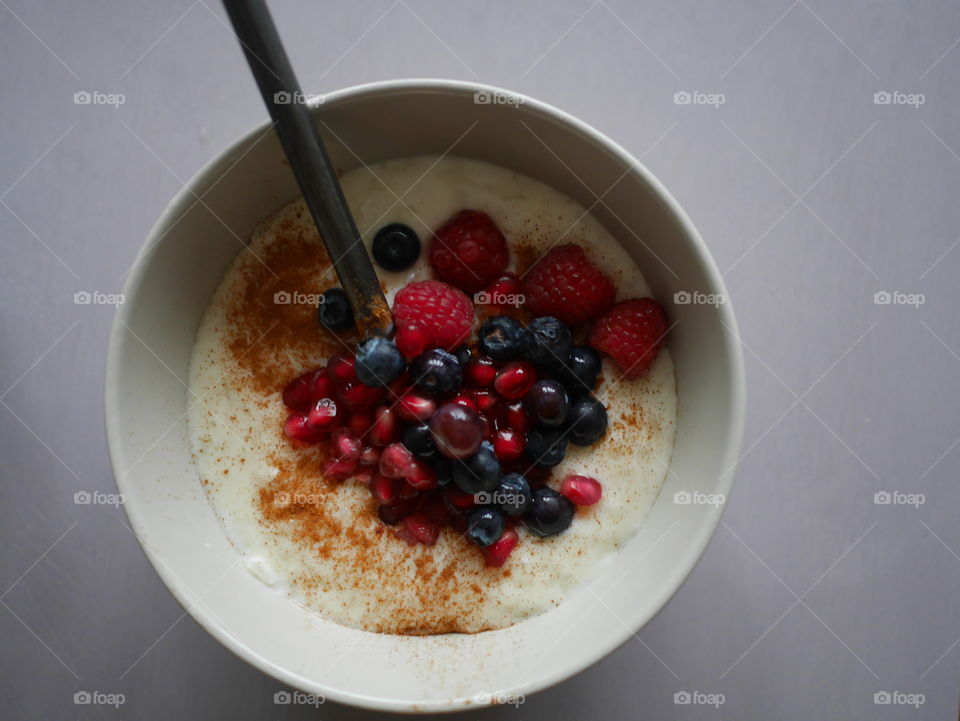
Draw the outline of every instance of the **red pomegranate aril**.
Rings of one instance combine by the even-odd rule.
[[[492,441],[494,434],[494,425],[487,415],[480,413],[478,415],[483,425],[483,440]]]
[[[383,505],[389,504],[396,500],[398,496],[397,492],[399,484],[393,479],[378,473],[374,473],[369,485],[371,494],[378,504]]]
[[[517,361],[507,365],[498,372],[494,382],[494,388],[501,395],[511,400],[520,398],[528,392],[536,380],[536,371],[532,364],[525,361]]]
[[[438,451],[448,458],[459,459],[465,458],[476,452],[483,440],[484,424],[478,413],[469,407],[453,403],[445,403],[437,411],[430,420],[431,433]]]
[[[418,421],[422,422],[426,421],[433,416],[437,409],[437,405],[435,401],[425,396],[415,393],[410,392],[401,397],[396,407],[397,412],[400,417],[409,421]]]
[[[517,401],[500,407],[497,419],[497,425],[498,429],[508,429],[517,431],[522,433],[529,429],[530,425],[530,421],[525,404],[521,401]]]
[[[336,392],[336,398],[343,404],[346,409],[351,411],[366,410],[383,401],[386,394],[385,388],[379,387],[369,387],[358,381],[351,381],[340,385]]]
[[[285,420],[283,426],[284,433],[287,437],[300,442],[313,444],[319,442],[322,438],[323,432],[310,426],[307,420],[307,416],[302,413],[296,412],[291,412]]]
[[[412,499],[419,496],[419,490],[414,487],[404,480],[397,480],[398,497],[402,499]]]
[[[374,417],[372,411],[354,411],[348,415],[345,426],[355,437],[363,437],[367,432],[373,423]]]
[[[480,549],[485,559],[486,566],[499,568],[505,564],[510,554],[519,543],[519,537],[515,530],[508,528],[503,533],[498,540],[489,546]]]
[[[463,491],[451,484],[444,488],[442,495],[444,502],[449,510],[456,515],[461,514],[473,507],[475,504],[474,496]]]
[[[381,454],[379,465],[380,473],[388,477],[401,480],[408,471],[409,466],[413,463],[414,459],[410,451],[402,443],[392,443],[385,448]]]
[[[335,384],[341,384],[356,380],[355,365],[355,361],[353,357],[347,356],[342,354],[338,354],[331,357],[328,362],[326,368],[327,375]]]
[[[363,449],[362,442],[347,429],[342,427],[334,430],[331,437],[331,446],[333,457],[337,460],[347,462],[355,462],[359,459]]]
[[[416,499],[398,499],[391,503],[379,506],[378,510],[378,514],[381,521],[388,525],[394,525],[400,522],[406,516],[416,510],[417,504]]]
[[[369,446],[364,448],[359,457],[358,461],[361,466],[378,467],[381,453],[381,449],[373,446]]]
[[[330,432],[338,423],[340,415],[339,407],[335,400],[328,398],[318,399],[310,411],[306,418],[307,425],[319,432]]]
[[[313,401],[313,387],[314,381],[317,371],[312,371],[303,374],[291,381],[283,388],[282,395],[283,402],[289,409],[306,413],[308,412]]]
[[[438,494],[429,494],[425,501],[421,505],[421,510],[424,515],[439,526],[445,526],[450,524],[452,515],[443,499],[442,495]]]
[[[350,461],[332,458],[324,462],[323,473],[325,477],[337,480],[344,480],[350,477],[356,472],[357,468],[356,460]]]
[[[333,398],[335,395],[336,386],[326,373],[324,369],[319,369],[314,377],[312,389],[312,399],[314,402],[323,398]]]
[[[405,470],[403,477],[408,484],[419,491],[428,490],[438,487],[438,479],[436,471],[428,464],[422,460],[414,458]]]
[[[430,333],[428,328],[421,322],[414,320],[407,320],[398,326],[394,339],[397,347],[406,358],[410,359],[422,353],[427,347],[430,341]]]
[[[369,433],[368,440],[375,446],[386,446],[395,441],[397,437],[398,427],[398,420],[394,410],[386,406],[381,406],[376,409],[374,413],[374,421]]]
[[[582,475],[570,475],[563,479],[560,490],[561,494],[574,504],[578,506],[590,506],[596,504],[602,497],[602,486],[596,479]]]
[[[517,302],[522,302],[523,287],[520,281],[514,273],[510,272],[506,272],[486,288],[486,292],[492,304],[500,306],[510,306]]]
[[[425,545],[430,546],[434,545],[439,535],[440,527],[421,513],[413,513],[402,518],[401,524],[407,532],[411,535],[419,542]]]
[[[494,393],[488,390],[474,390],[472,394],[478,411],[482,413],[489,414],[496,408],[501,399]]]
[[[497,374],[497,367],[492,359],[485,357],[479,357],[471,360],[467,365],[464,375],[465,385],[480,388],[492,386]]]
[[[478,409],[477,405],[472,393],[465,392],[459,394],[453,398],[450,402],[468,407],[475,411],[479,410]]]
[[[503,462],[511,462],[517,460],[523,455],[525,447],[525,437],[523,433],[510,429],[497,430],[493,438],[494,451],[499,460]]]

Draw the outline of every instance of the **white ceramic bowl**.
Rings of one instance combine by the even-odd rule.
[[[185,383],[195,333],[207,303],[253,227],[298,194],[275,135],[264,124],[205,166],[171,202],[150,235],[127,282],[110,341],[106,380],[106,417],[111,460],[129,519],[152,564],[172,593],[204,628],[240,657],[286,684],[344,703],[389,711],[434,712],[466,708],[512,695],[527,695],[570,677],[611,652],[656,614],[688,575],[710,539],[722,513],[716,505],[685,502],[684,492],[729,495],[741,440],[744,405],[743,369],[731,305],[673,304],[676,292],[725,294],[723,282],[694,226],[663,186],[625,150],[589,126],[543,103],[495,89],[448,81],[418,80],[367,84],[328,95],[315,111],[336,166],[344,170],[393,157],[451,152],[496,163],[545,182],[586,206],[633,255],[675,325],[668,340],[678,376],[678,430],[670,474],[647,521],[589,588],[580,589],[556,609],[503,630],[472,635],[402,637],[361,632],[326,621],[265,586],[245,570],[208,503],[191,459],[187,421],[188,395]]]

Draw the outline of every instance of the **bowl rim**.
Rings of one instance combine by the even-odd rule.
[[[499,93],[522,99],[523,104],[550,120],[569,127],[628,165],[664,204],[697,255],[710,285],[729,299],[715,309],[735,341],[730,346],[730,378],[729,439],[724,455],[724,467],[729,469],[718,479],[719,489],[728,502],[737,469],[744,430],[746,390],[744,363],[739,341],[739,331],[725,283],[703,239],[681,206],[654,174],[621,145],[583,121],[558,108],[521,93],[489,84],[434,78],[410,78],[364,83],[325,93],[320,107],[377,95],[416,92],[438,92],[454,94]],[[336,702],[379,711],[406,713],[436,713],[476,708],[458,697],[414,703],[344,691],[303,677],[250,649],[213,621],[208,612],[190,600],[191,592],[145,539],[146,515],[136,503],[122,504],[140,546],[158,576],[183,609],[214,638],[241,659],[275,679],[290,686],[315,691]],[[650,600],[625,619],[623,634],[609,642],[600,644],[547,675],[528,680],[519,691],[533,693],[549,688],[592,666],[627,641],[657,615],[687,579],[703,555],[721,519],[726,503],[704,508],[706,516],[694,535],[688,538],[687,553],[675,560],[674,571]],[[184,185],[168,203],[141,246],[123,288],[124,297],[132,297],[147,271],[149,252],[158,244],[195,197],[194,190],[218,178],[225,162],[269,129],[271,123],[266,119],[215,154]],[[128,485],[120,472],[124,455],[119,409],[121,402],[117,392],[122,338],[131,311],[126,303],[118,308],[109,337],[105,370],[104,413],[109,456],[114,478],[121,494]]]

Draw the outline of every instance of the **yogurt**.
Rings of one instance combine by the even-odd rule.
[[[554,487],[570,472],[596,477],[603,485],[603,499],[595,506],[579,509],[570,528],[557,536],[540,540],[519,526],[520,542],[503,568],[486,568],[479,550],[450,528],[444,528],[435,546],[408,546],[379,521],[368,487],[358,481],[330,484],[321,475],[324,448],[294,448],[280,430],[286,413],[279,394],[285,384],[300,373],[323,364],[332,353],[348,352],[352,337],[338,340],[316,324],[316,301],[322,292],[338,283],[308,211],[298,198],[262,224],[228,270],[201,321],[190,366],[190,431],[195,464],[211,505],[253,575],[329,620],[368,631],[403,634],[469,633],[506,627],[560,604],[636,533],[655,501],[667,472],[675,437],[676,385],[669,349],[663,349],[645,378],[621,379],[618,368],[606,358],[596,395],[607,407],[610,429],[600,441],[589,447],[572,446],[551,476]],[[416,229],[426,248],[432,230],[463,207],[485,211],[492,217],[511,244],[511,269],[521,272],[558,242],[576,242],[615,281],[618,300],[651,295],[642,274],[627,252],[582,206],[540,182],[500,167],[467,158],[423,156],[389,161],[355,169],[341,178],[344,192],[368,248],[378,228],[396,221]],[[388,300],[407,282],[431,277],[424,251],[412,270],[401,273],[379,272]]]

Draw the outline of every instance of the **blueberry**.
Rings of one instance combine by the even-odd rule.
[[[414,264],[420,255],[420,241],[415,231],[408,226],[398,223],[394,223],[383,227],[376,233],[372,245],[372,252],[375,260],[380,266],[389,271],[400,271],[405,270]]]
[[[507,361],[512,360],[518,356],[520,351],[520,338],[522,331],[520,324],[509,316],[501,315],[488,318],[482,325],[478,334],[480,351],[496,361]]]
[[[355,371],[358,378],[364,385],[372,387],[385,386],[398,378],[404,370],[405,360],[401,352],[396,346],[393,341],[381,336],[374,336],[364,340],[358,345],[355,358]]]
[[[558,429],[545,429],[537,428],[526,432],[526,454],[534,465],[542,467],[552,467],[557,465],[562,461],[566,451],[567,439],[563,432]]]
[[[569,328],[556,318],[547,316],[534,319],[521,333],[520,346],[523,356],[536,366],[542,369],[557,369],[567,362],[572,346],[572,336]]]
[[[473,542],[479,546],[484,547],[491,545],[503,534],[505,523],[502,513],[494,508],[485,506],[475,509],[469,516],[466,535]]]
[[[530,508],[532,500],[531,490],[527,479],[519,473],[512,472],[504,475],[494,495],[494,499],[504,513],[511,516],[520,516]]]
[[[606,432],[608,424],[607,412],[603,404],[594,397],[586,395],[574,401],[570,408],[567,419],[568,427],[567,433],[571,442],[577,445],[589,445],[597,441]]]
[[[575,510],[573,504],[560,494],[551,488],[541,488],[533,493],[531,507],[525,519],[525,525],[533,533],[539,536],[548,536],[555,535],[567,529],[572,522]]]
[[[334,332],[348,329],[354,325],[354,316],[344,291],[338,287],[328,289],[322,295],[322,299],[317,311],[319,323],[329,330]]]
[[[569,398],[566,390],[560,382],[552,379],[543,379],[536,381],[525,397],[525,405],[530,417],[541,426],[551,428],[560,426],[567,418],[569,403]]]
[[[558,370],[558,377],[567,387],[572,394],[578,394],[590,392],[595,388],[601,367],[601,359],[598,353],[592,348],[583,346],[574,346],[566,363]]]
[[[428,424],[422,423],[407,426],[404,430],[402,436],[402,444],[417,457],[427,460],[432,461],[438,457],[438,453],[435,445],[433,441],[432,433]]]
[[[463,373],[461,365],[455,355],[440,349],[433,349],[425,352],[418,356],[412,361],[410,370],[416,387],[430,394],[439,395],[451,393],[459,389],[462,384]]]
[[[453,465],[453,480],[459,489],[469,494],[489,493],[495,490],[499,485],[501,476],[501,469],[500,464],[490,444],[483,444],[474,455]]]
[[[465,368],[471,357],[471,349],[466,344],[462,344],[455,349],[453,353],[457,358],[460,363],[462,368]]]

